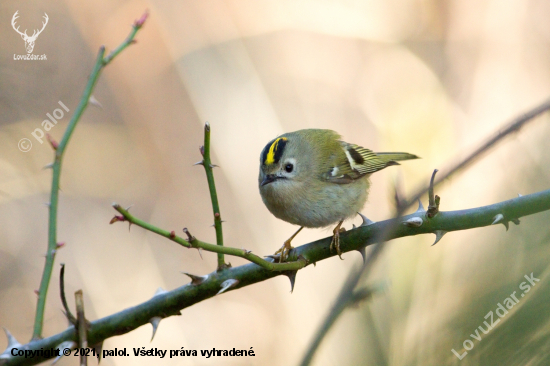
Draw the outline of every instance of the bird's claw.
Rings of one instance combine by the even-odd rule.
[[[290,241],[285,241],[284,245],[273,254],[275,255],[280,254],[279,261],[279,263],[285,262],[286,261],[288,257],[290,252],[293,248],[290,244]]]
[[[346,231],[345,228],[340,228],[341,222],[333,231],[333,235],[332,240],[330,246],[330,250],[332,253],[333,249],[336,249],[336,252],[340,259],[344,260],[341,256],[342,253],[340,249],[340,233]]]

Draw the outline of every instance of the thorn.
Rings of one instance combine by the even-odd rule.
[[[252,252],[251,250],[247,250],[243,248],[240,248],[243,250],[243,254],[246,255],[251,254]]]
[[[419,204],[417,209],[416,212],[417,213],[422,213],[426,212],[426,211],[420,199],[418,199],[418,204]]]
[[[51,203],[49,202],[45,202],[44,205],[49,208],[50,206],[51,208]]]
[[[519,225],[520,224],[520,220],[518,218],[514,218],[509,221],[513,222],[515,225]]]
[[[6,351],[10,350],[13,348],[15,348],[21,346],[21,345],[11,333],[7,328],[3,327],[4,331],[6,334],[8,341],[8,345]]]
[[[198,247],[197,249],[200,257],[201,259],[202,260],[203,260],[202,253],[202,248]]]
[[[58,142],[53,139],[50,134],[46,134],[47,139],[50,144],[54,150],[58,150],[57,149],[59,145]]]
[[[119,215],[115,215],[110,221],[109,223],[112,224],[120,221],[121,222],[125,221],[125,218],[123,216]]]
[[[199,165],[203,165],[204,167],[204,162],[202,159],[201,161],[194,163],[193,166]]]
[[[221,288],[217,293],[218,295],[220,294],[227,291],[228,290],[235,287],[239,282],[239,280],[233,279],[229,279],[223,282],[222,281]]]
[[[152,336],[151,341],[153,340],[159,325],[162,318],[157,316],[156,317],[152,317],[149,321],[151,324],[153,328]]]
[[[297,270],[294,270],[290,271],[284,271],[283,274],[289,278],[291,287],[291,293],[293,293],[294,285],[295,287],[295,282],[296,278]]]
[[[39,290],[37,289],[35,289],[34,292],[38,297],[39,295]]]
[[[129,233],[131,228],[132,223],[129,221],[128,220],[129,228]]]
[[[206,281],[208,279],[208,275],[204,276],[199,276],[193,275],[189,273],[185,272],[180,272],[191,278],[191,285],[195,285],[193,286],[199,285]]]
[[[89,99],[89,103],[92,105],[101,109],[103,109],[103,107],[100,102],[96,99],[94,95],[91,95]]]
[[[438,243],[441,239],[447,232],[448,231],[439,230],[434,231],[434,233],[436,236],[434,243],[431,245],[433,246]]]
[[[214,164],[209,164],[209,167],[211,168],[220,167],[218,165]]]
[[[358,227],[362,227],[374,224],[375,222],[369,219],[365,216],[362,214],[358,212],[358,214],[362,219],[362,224]]]
[[[53,165],[55,164],[51,163],[46,165],[42,168],[45,170],[46,169],[53,169]]]
[[[504,216],[501,214],[497,214],[493,219],[492,225],[493,225],[500,222],[502,219],[503,221]]]
[[[504,221],[504,217],[502,214],[498,214],[492,219],[494,220],[491,225],[494,225],[498,223],[501,223],[506,227],[506,231],[508,231],[509,227],[509,225],[507,221]]]
[[[272,255],[268,255],[263,257],[266,258],[270,259],[272,263],[279,263],[280,259],[280,254],[274,254]]]
[[[73,350],[76,346],[77,345],[75,342],[71,341],[65,341],[61,343],[56,347],[54,348],[61,350],[65,349],[69,349]],[[53,365],[59,361],[64,355],[64,353],[60,351],[60,355],[56,357],[53,361],[51,365]]]
[[[58,249],[64,247],[66,243],[64,242],[60,242],[56,244],[56,248]]]
[[[161,287],[160,287],[154,292],[156,293],[152,296],[154,297],[158,295],[159,295],[169,292],[165,290]]]
[[[413,217],[403,222],[402,224],[409,227],[418,227],[422,226],[423,222],[423,219],[419,217]]]
[[[523,195],[519,193],[518,192],[518,197],[523,197]]]
[[[364,247],[360,247],[360,248],[356,250],[361,254],[363,261],[364,264],[366,260],[366,248]]]
[[[96,353],[98,360],[98,364],[100,363],[101,359],[102,350],[103,346],[103,341],[99,342],[101,343],[96,344],[92,347],[96,352]]]

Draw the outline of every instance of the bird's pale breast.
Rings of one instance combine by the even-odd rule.
[[[262,197],[263,201],[272,214],[278,218],[296,225],[312,228],[325,227],[351,217],[361,210],[367,199],[369,183],[367,176],[347,184],[312,184],[305,182],[278,181],[262,187]]]

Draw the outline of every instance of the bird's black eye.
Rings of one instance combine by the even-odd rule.
[[[291,173],[293,170],[293,164],[289,163],[288,162],[285,166],[285,171],[289,173]]]

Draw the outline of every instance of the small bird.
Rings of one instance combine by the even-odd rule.
[[[260,156],[259,189],[263,202],[271,213],[278,218],[300,227],[275,254],[280,254],[280,262],[285,261],[292,247],[291,242],[304,227],[313,228],[321,228],[335,224],[330,250],[336,249],[337,254],[341,256],[339,237],[343,221],[353,216],[362,209],[367,200],[370,183],[368,178],[373,173],[392,165],[399,165],[396,161],[418,159],[416,155],[401,152],[383,153],[376,153],[360,146],[342,141],[340,135],[334,131],[325,129],[304,129],[282,135],[267,143]]]

